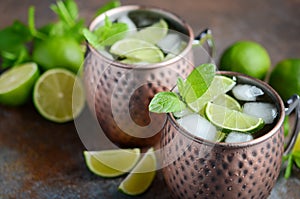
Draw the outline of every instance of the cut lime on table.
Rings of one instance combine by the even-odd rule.
[[[50,69],[41,75],[35,85],[33,98],[35,106],[42,116],[51,121],[60,123],[70,121],[77,117],[80,113],[84,107],[85,101],[83,86],[80,79],[72,73],[65,69]]]
[[[254,117],[235,110],[232,110],[220,105],[214,104],[210,102],[209,101],[205,109],[205,114],[207,118],[211,123],[225,131],[229,131],[248,132],[253,132],[258,130],[263,127],[264,123],[263,119]]]
[[[206,92],[199,98],[195,101],[194,102],[188,103],[188,105],[192,110],[196,112],[200,112],[205,106],[209,101],[213,101],[215,99],[220,95],[225,93],[232,89],[235,85],[236,83],[233,79],[223,76],[218,75],[216,76],[215,76],[210,86]]]
[[[138,195],[143,193],[149,188],[151,184],[154,179],[156,171],[156,157],[154,153],[153,148],[150,148],[144,155],[142,158],[127,177],[123,180],[119,186],[119,190],[126,194],[131,195]]]
[[[168,29],[168,25],[165,20],[161,19],[160,21],[148,27],[144,28],[128,37],[133,38],[143,40],[153,44],[159,43],[158,42],[167,35]]]
[[[163,52],[157,47],[153,44],[143,40],[131,38],[126,39],[120,40],[113,44],[110,50],[111,53],[121,57],[124,58],[131,59],[135,61],[139,61],[151,63],[156,63],[161,62],[164,58]]]
[[[37,64],[33,63],[27,63],[22,65],[14,67],[15,68],[10,69],[2,74],[0,77],[0,103],[7,105],[14,106],[21,105],[25,103],[32,94],[32,89],[34,84],[38,78],[39,76],[39,72]]]
[[[135,166],[138,161],[140,157],[140,149],[136,148],[137,149],[117,149],[113,150],[93,151],[84,151],[84,155],[87,167],[91,170],[90,171],[97,175],[104,177],[116,177],[124,174],[128,172]]]

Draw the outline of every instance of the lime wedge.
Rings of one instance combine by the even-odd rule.
[[[222,106],[208,102],[206,107],[205,110],[205,114],[207,118],[211,123],[220,128],[224,131],[228,131],[249,132],[253,132],[258,130],[262,128],[264,124],[264,122],[262,118],[257,118],[238,111],[229,109],[223,106]]]
[[[140,149],[136,148],[134,149],[117,149],[113,150],[93,151],[84,151],[84,155],[86,164],[90,171],[97,175],[104,177],[116,177],[124,174],[128,172],[135,166],[138,161],[140,157]]]
[[[129,38],[133,38],[143,40],[149,42],[153,44],[156,44],[167,35],[168,29],[168,25],[165,20],[161,19],[160,21],[148,27],[146,27],[137,32],[134,33],[129,36]]]
[[[39,76],[39,72],[38,67],[36,63],[27,63],[22,65],[14,67],[3,73],[0,77],[0,103],[7,105],[14,106],[21,105],[25,103],[29,98],[32,94],[32,89],[35,83]]]
[[[41,115],[47,119],[51,121],[60,123],[70,121],[78,116],[84,107],[85,102],[85,98],[82,83],[80,79],[72,73],[65,69],[50,69],[41,75],[41,76],[36,83],[34,90],[33,98],[35,106]]]
[[[153,148],[150,148],[144,155],[143,157],[133,169],[129,175],[121,182],[118,189],[124,193],[130,195],[138,195],[143,193],[149,188],[151,184],[154,179],[156,170],[156,157],[154,153]]]
[[[240,111],[242,110],[241,106],[237,100],[230,96],[226,94],[220,94],[222,95],[216,96],[218,97],[214,99],[213,102],[215,104],[227,107],[228,108],[233,110]]]
[[[233,88],[235,86],[236,82],[232,79],[224,76],[216,75],[213,80],[210,86],[206,92],[199,98],[195,101],[190,103],[188,103],[188,105],[192,110],[196,112],[200,112],[205,106],[208,102],[212,101],[218,97],[218,96],[227,92]]]
[[[130,38],[126,39],[120,40],[114,43],[110,49],[111,53],[121,57],[133,60],[137,60],[139,62],[157,63],[162,61],[164,59],[164,55],[160,49],[153,44],[146,41],[141,40],[137,39]]]

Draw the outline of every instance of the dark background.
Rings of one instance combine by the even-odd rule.
[[[81,142],[73,122],[65,124],[56,124],[45,120],[35,110],[31,102],[24,106],[16,108],[0,106],[0,198],[96,198],[132,198],[118,192],[117,188],[123,177],[112,179],[104,179],[91,174],[86,167],[83,159],[82,152],[85,148]],[[300,0],[269,0],[265,1],[255,0],[250,1],[242,0],[218,0],[212,1],[190,0],[146,0],[142,1],[134,0],[125,1],[121,4],[140,4],[157,6],[171,11],[186,20],[192,27],[195,34],[208,27],[212,29],[217,48],[217,55],[215,59],[217,63],[223,50],[237,40],[251,40],[261,43],[269,52],[273,66],[279,61],[285,58],[300,57],[300,45],[299,40],[300,30],[299,15]],[[36,8],[36,25],[39,26],[54,20],[55,16],[48,6],[56,1],[36,0],[0,0],[0,29],[11,24],[16,18],[26,23],[28,7],[33,4]],[[299,170],[294,169],[293,173],[297,176],[286,181],[281,177],[272,193],[271,198],[297,198],[300,194]],[[97,9],[107,1],[97,0],[77,0],[81,17],[85,18],[87,26],[91,21]],[[134,198],[169,198],[169,194],[163,180],[159,171],[151,188],[145,194]],[[84,116],[89,116],[89,112],[85,109]]]

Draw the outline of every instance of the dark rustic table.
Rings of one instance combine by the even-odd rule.
[[[78,135],[74,123],[56,124],[45,120],[36,111],[31,102],[24,106],[15,108],[0,106],[0,199],[17,198],[92,198],[103,198],[107,199],[118,198],[132,198],[117,191],[117,188],[123,177],[112,179],[104,179],[91,174],[85,165],[82,152],[85,148]],[[300,57],[300,44],[299,39],[300,31],[299,14],[300,0],[272,0],[266,1],[254,0],[250,1],[234,0],[203,1],[199,0],[146,0],[142,1],[134,0],[123,0],[121,4],[136,4],[155,5],[170,10],[185,19],[192,27],[196,33],[207,27],[211,28],[216,41],[217,51],[216,62],[218,62],[221,53],[229,45],[238,40],[253,40],[262,44],[269,52],[273,66],[282,59],[292,57]],[[26,0],[0,0],[0,29],[10,24],[16,19],[26,22],[27,16],[27,10],[30,5],[36,5],[37,26],[44,24],[56,18],[49,8],[50,4],[56,1]],[[300,198],[300,173],[299,169],[294,168],[292,178],[285,180],[281,174],[270,198]],[[134,198],[161,198],[165,199],[170,197],[159,170],[153,184],[145,194]],[[95,12],[106,1],[98,0],[77,0],[81,17],[85,18],[87,24],[91,21]],[[87,117],[91,116],[86,108],[83,114]]]

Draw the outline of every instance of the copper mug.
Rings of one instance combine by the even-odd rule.
[[[192,46],[195,41],[201,41],[206,35],[211,34],[208,29],[200,34],[200,38],[194,39],[194,35],[190,26],[180,18],[169,12],[159,8],[132,5],[130,6],[123,6],[110,10],[94,19],[89,28],[91,30],[102,24],[106,15],[113,21],[118,17],[126,13],[136,14],[136,17],[140,20],[159,20],[159,18],[163,18],[172,25],[171,29],[185,36],[187,44],[184,50],[173,58],[163,62],[159,63],[142,66],[131,64],[126,64],[109,59],[103,54],[98,52],[91,44],[86,45],[88,49],[86,54],[84,66],[84,82],[86,90],[87,101],[90,109],[95,115],[103,131],[112,143],[120,147],[143,147],[152,146],[159,142],[161,132],[166,120],[166,116],[148,112],[148,105],[154,94],[160,91],[170,90],[176,83],[178,77],[186,77],[193,69],[193,57]],[[211,42],[209,42],[209,47],[212,47]]]
[[[180,127],[172,115],[168,113],[168,117],[165,129],[162,135],[161,143],[164,178],[174,198],[186,199],[205,198],[267,198],[272,190],[280,171],[283,154],[291,150],[300,129],[300,99],[296,94],[286,102],[288,106],[286,109],[280,97],[269,85],[262,81],[234,72],[219,72],[224,75],[237,77],[238,83],[249,83],[263,89],[266,94],[270,97],[277,108],[278,112],[277,121],[262,135],[248,142],[232,143],[216,143],[194,136]],[[290,114],[295,109],[295,124],[290,141],[284,151],[283,121],[286,114]]]

